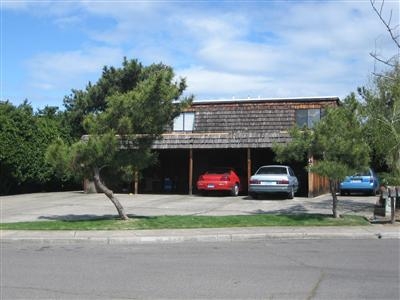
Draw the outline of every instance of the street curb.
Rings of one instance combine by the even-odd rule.
[[[143,244],[166,243],[201,242],[227,242],[250,241],[261,241],[291,239],[300,239],[304,240],[309,239],[400,239],[400,231],[398,226],[386,226],[372,227],[339,227],[317,227],[307,228],[303,227],[287,228],[259,228],[261,227],[251,228],[209,229],[154,230],[137,230],[115,231],[29,231],[1,230],[0,235],[0,242],[4,243],[17,241],[24,242],[55,243],[65,244],[86,243],[115,244]]]

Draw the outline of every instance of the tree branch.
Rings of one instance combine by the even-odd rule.
[[[373,58],[379,62],[380,62],[391,67],[395,67],[396,65],[396,56],[394,56],[387,60],[385,60],[381,58],[379,58],[378,54],[370,52],[370,54]],[[390,62],[392,61],[394,60],[394,62]]]
[[[391,80],[393,80],[396,78],[384,75],[374,72],[372,72],[373,75],[377,77],[383,78]]]
[[[400,48],[400,45],[399,34],[395,34],[394,32],[398,27],[398,25],[392,27],[390,23],[391,23],[392,17],[392,9],[390,12],[390,16],[389,21],[386,21],[383,16],[383,12],[384,2],[386,1],[382,0],[382,2],[379,11],[377,8],[375,4],[377,2],[374,0],[370,0],[371,5],[373,9],[376,13],[382,22],[384,24],[390,35],[392,40],[393,40],[397,47]]]

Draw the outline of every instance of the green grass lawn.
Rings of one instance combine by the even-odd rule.
[[[348,215],[334,220],[331,216],[316,214],[290,215],[279,215],[261,214],[259,215],[233,216],[176,216],[132,217],[127,221],[123,221],[116,218],[102,218],[83,220],[62,220],[40,221],[25,222],[5,223],[0,223],[0,229],[5,230],[128,230],[151,229],[173,229],[196,228],[215,228],[238,227],[277,226],[353,226],[368,225],[369,223],[364,217]]]

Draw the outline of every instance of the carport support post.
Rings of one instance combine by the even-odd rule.
[[[249,148],[247,148],[247,182],[249,187],[249,184],[250,178],[252,174],[251,173],[251,149]]]
[[[193,150],[191,147],[189,150],[189,181],[188,185],[189,189],[189,195],[192,195],[193,191],[192,189],[193,173]]]
[[[308,197],[310,198],[314,197],[314,174],[312,172],[308,171]],[[313,166],[314,160],[313,156],[312,155],[308,157],[308,166],[311,167]]]

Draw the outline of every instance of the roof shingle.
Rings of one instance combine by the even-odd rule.
[[[271,147],[275,143],[285,143],[290,140],[288,129],[294,125],[295,121],[295,109],[301,109],[322,108],[328,106],[334,106],[338,105],[339,99],[336,97],[323,97],[319,98],[270,99],[212,101],[201,101],[193,103],[188,111],[195,113],[195,118],[193,132],[171,132],[164,134],[162,139],[155,142],[153,147],[157,149],[213,148],[266,148]]]

